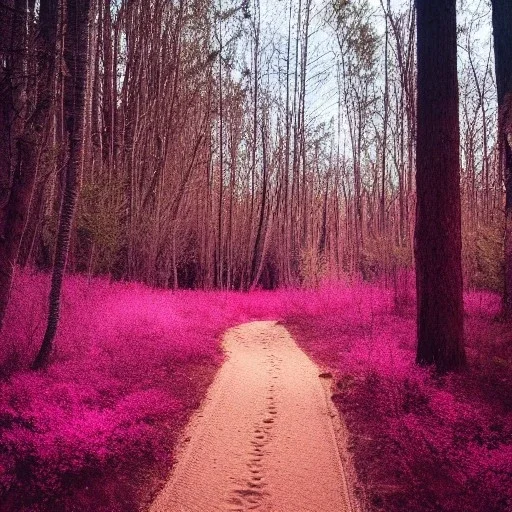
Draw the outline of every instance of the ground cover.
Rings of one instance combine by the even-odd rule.
[[[0,390],[0,508],[6,512],[71,511],[134,511],[153,497],[169,469],[177,436],[205,393],[223,359],[219,341],[225,329],[249,320],[277,319],[290,328],[302,347],[317,361],[332,372],[337,388],[333,400],[346,417],[362,495],[373,510],[505,511],[511,505],[512,473],[512,345],[508,327],[493,320],[500,303],[496,295],[481,293],[466,294],[467,341],[471,370],[464,374],[438,379],[414,365],[414,302],[406,293],[397,304],[394,290],[362,284],[324,286],[319,290],[239,293],[151,290],[143,285],[72,276],[66,280],[63,298],[63,310],[54,362],[46,371],[35,373],[27,370],[44,330],[45,300],[49,284],[47,275],[19,271],[2,339]]]
[[[495,322],[499,309],[499,297],[485,292],[469,292],[465,294],[466,340],[470,368],[466,373],[434,378],[428,370],[419,368],[414,364],[415,322],[413,293],[401,294],[398,302],[395,291],[363,286],[344,290],[333,289],[331,293],[326,289],[316,297],[311,297],[299,315],[287,322],[300,345],[319,363],[331,369],[336,384],[332,399],[347,422],[353,458],[365,501],[370,510],[440,512],[504,512],[512,509],[512,338],[509,326]]]

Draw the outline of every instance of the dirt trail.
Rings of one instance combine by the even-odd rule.
[[[251,322],[229,330],[225,335],[224,344],[228,357],[209,390],[203,406],[190,424],[185,437],[187,441],[168,482],[152,506],[150,512],[199,512],[256,510],[266,512],[351,512],[350,499],[334,433],[332,415],[317,368],[297,346],[286,329],[274,322]]]

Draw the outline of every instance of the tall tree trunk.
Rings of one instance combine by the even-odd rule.
[[[217,242],[216,255],[217,265],[215,271],[217,288],[223,289],[224,285],[224,265],[223,236],[224,181],[224,111],[223,78],[222,68],[223,64],[222,56],[223,46],[222,32],[223,28],[221,18],[219,18],[219,69],[218,73],[219,81],[219,122],[218,126],[219,132],[219,162],[218,166],[219,180],[218,213],[217,211]],[[222,1],[219,8],[222,10]]]
[[[257,231],[252,255],[250,274],[250,289],[254,290],[258,284],[258,280],[260,272],[258,272],[258,258],[261,262],[264,258],[264,249],[261,247],[264,236],[263,230],[266,212],[268,178],[267,177],[267,136],[265,132],[265,119],[263,115],[261,127],[262,143],[262,170],[263,176],[260,212]]]
[[[502,167],[505,184],[505,276],[503,306],[503,314],[507,317],[512,317],[512,3],[508,0],[492,0],[492,17],[498,102],[498,120],[500,163]]]
[[[385,234],[386,228],[386,163],[387,139],[389,116],[389,37],[388,18],[390,10],[390,0],[388,0],[385,8],[382,0],[381,5],[384,11],[385,19],[385,31],[384,64],[384,112],[382,132],[381,177],[380,204],[379,229],[381,236]]]
[[[79,179],[83,162],[84,146],[84,131],[86,112],[86,92],[88,65],[87,61],[88,53],[90,0],[66,0],[66,29],[64,57],[68,71],[65,81],[65,106],[66,126],[69,143],[69,153],[65,171],[65,182],[60,214],[51,287],[49,299],[49,310],[47,326],[40,350],[33,364],[33,369],[40,369],[48,364],[59,319],[61,290],[69,250],[71,229],[78,193]]]
[[[58,14],[58,3],[46,0],[42,0],[40,4],[39,27],[38,92],[35,106],[19,131],[14,128],[14,115],[8,117],[5,111],[0,122],[2,135],[7,130],[13,143],[9,152],[2,155],[0,159],[7,162],[11,176],[7,178],[8,193],[4,208],[0,216],[0,329],[1,329],[8,303],[14,268],[17,260],[21,241],[26,223],[37,173],[38,159],[50,109],[53,103],[54,91],[56,37]],[[23,2],[18,2],[12,24],[13,40],[26,41],[27,19],[29,15]],[[26,92],[11,90],[9,95],[12,99],[11,107],[18,112],[17,117],[22,118],[15,97],[24,97]],[[27,57],[26,43],[22,43],[11,59],[24,61]],[[15,62],[13,66],[14,74],[23,72],[24,65]]]
[[[5,210],[9,199],[12,173],[11,172],[12,163],[11,152],[11,130],[13,114],[13,97],[12,77],[15,53],[12,48],[13,15],[14,11],[13,6],[13,0],[0,0],[0,32],[2,36],[0,39],[0,56],[2,63],[0,67],[0,154],[3,156],[0,159],[0,229],[3,229],[5,221]]]
[[[416,169],[417,201],[415,243],[417,301],[417,332],[418,340],[416,361],[420,364],[434,364],[440,373],[464,367],[462,274],[461,261],[461,223],[457,62],[456,19],[456,0],[416,0],[418,38],[417,51],[418,73],[417,162]]]

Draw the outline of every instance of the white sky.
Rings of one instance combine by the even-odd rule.
[[[333,32],[325,23],[327,0],[312,0],[312,9],[311,13],[306,94],[306,122],[310,125],[316,125],[322,122],[328,124],[332,118],[337,124],[338,108],[338,85],[336,77],[337,59],[337,42]],[[289,0],[261,0],[261,47],[265,50],[260,67],[263,85],[272,89],[278,88],[278,74],[284,75],[286,63],[286,43],[288,34]],[[494,73],[492,59],[490,7],[487,0],[458,0],[458,25],[467,25],[472,19],[473,29],[473,37],[472,41],[473,61],[477,68],[484,68],[490,55],[490,68],[492,72],[488,81],[489,91],[493,91],[492,78]],[[380,35],[384,35],[385,25],[380,0],[368,0],[374,9],[374,27]],[[460,33],[459,72],[467,65],[467,52],[461,47],[466,46],[465,35]],[[246,63],[238,63],[239,70],[244,67],[250,67],[251,49],[247,50],[241,54]],[[392,9],[397,10],[409,5],[409,0],[391,0]],[[290,69],[291,75],[290,82],[293,88],[293,69]],[[295,29],[295,18],[292,25],[292,34]],[[465,72],[464,79],[468,80],[469,75]],[[494,99],[490,96],[491,109]],[[292,46],[292,56],[296,50]],[[250,12],[254,15],[252,4]],[[302,0],[303,7],[307,0]],[[383,80],[377,76],[378,81]]]

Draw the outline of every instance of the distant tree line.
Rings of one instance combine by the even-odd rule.
[[[374,11],[366,0],[333,0],[322,9],[310,0],[280,2],[273,11],[263,10],[257,0],[118,0],[0,0],[0,22],[0,325],[4,315],[16,264],[54,271],[49,317],[58,318],[58,299],[64,270],[141,281],[157,287],[237,289],[317,284],[323,279],[358,273],[366,279],[388,276],[412,267],[416,200],[415,172],[421,125],[418,108],[416,36],[421,24],[412,0],[398,8],[386,0]],[[498,94],[498,116],[491,52],[484,54],[476,38],[487,13],[470,10],[471,3],[461,2],[467,13],[458,20],[458,47],[454,51],[455,0],[436,0],[438,7],[450,7],[451,83],[458,82],[453,59],[459,56],[460,118],[453,130],[450,166],[436,168],[429,179],[460,176],[460,212],[450,212],[454,224],[463,226],[454,243],[463,248],[461,270],[468,284],[500,286],[500,269],[488,269],[505,254],[506,306],[512,289],[510,215],[512,202],[510,134],[510,7],[506,1],[492,1]],[[318,116],[316,91],[326,80],[335,83],[331,116]],[[320,49],[328,43],[314,38],[319,29],[331,36],[327,49],[332,58],[322,60]],[[440,149],[437,136],[423,150]],[[439,223],[428,228],[433,238],[441,232]],[[440,80],[435,67],[426,72],[432,80]],[[448,210],[440,210],[431,220],[442,219]],[[501,215],[505,182],[506,216]],[[439,45],[426,51],[427,58],[433,57]],[[436,180],[440,195],[446,182]],[[437,10],[426,7],[428,17]],[[456,197],[455,188],[446,197]]]

